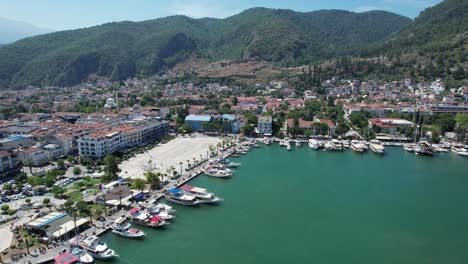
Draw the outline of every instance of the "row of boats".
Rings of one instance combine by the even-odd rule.
[[[216,159],[218,160],[210,161],[209,166],[205,169],[204,173],[207,175],[211,177],[222,178],[228,178],[232,176],[233,174],[232,168],[236,168],[242,164],[240,163],[233,162],[227,159]]]
[[[408,152],[412,152],[418,155],[426,155],[431,156],[435,154],[433,153],[439,152],[444,153],[449,152],[449,150],[458,155],[468,157],[468,151],[463,145],[459,144],[451,144],[447,143],[435,144],[431,144],[425,141],[422,141],[418,143],[412,143],[404,144],[404,149]]]
[[[133,227],[131,223],[141,226],[152,228],[162,228],[172,222],[175,218],[176,209],[164,203],[159,203],[149,207],[135,207],[115,220],[110,227],[113,233],[123,237],[137,239],[146,236],[145,232]],[[69,241],[72,248],[70,251],[63,251],[59,256],[55,258],[55,263],[91,263],[96,259],[111,259],[118,256],[115,251],[111,248],[97,236],[92,236],[81,239],[78,236]],[[170,189],[165,197],[168,202],[188,206],[193,206],[201,204],[217,204],[224,200],[203,188],[188,185],[184,185],[180,188]]]
[[[375,153],[381,155],[385,154],[385,146],[378,140],[365,141],[355,140],[342,140],[334,139],[328,140],[308,139],[308,146],[312,149],[317,150],[322,149],[330,151],[341,151],[348,148],[360,153],[370,150]],[[437,152],[448,152],[449,150],[461,156],[468,156],[468,149],[460,144],[451,144],[447,143],[441,144],[431,144],[426,141],[420,141],[422,142],[404,144],[403,146],[406,151],[415,153],[416,155],[429,156],[433,156]],[[279,146],[286,147],[287,150],[291,150],[292,143],[295,143],[296,147],[301,147],[301,140],[294,140],[284,139],[279,142]]]
[[[316,150],[322,149],[330,151],[342,151],[346,148],[350,148],[355,151],[361,153],[367,151],[369,148],[373,152],[378,154],[383,155],[385,151],[385,147],[381,143],[380,141],[376,140],[372,140],[368,143],[364,141],[354,140],[349,141],[345,140],[341,141],[336,139],[328,140],[324,141],[315,139],[311,139],[307,142],[310,148]]]

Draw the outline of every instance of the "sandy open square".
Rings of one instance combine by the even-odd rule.
[[[144,171],[151,170],[163,173],[167,173],[167,169],[173,166],[180,173],[180,162],[183,162],[182,168],[183,172],[187,166],[187,159],[193,164],[193,157],[199,162],[201,154],[203,159],[206,159],[210,144],[216,147],[216,145],[223,140],[217,137],[211,137],[200,134],[196,134],[194,138],[188,137],[178,137],[165,144],[160,144],[152,149],[144,153],[138,154],[134,157],[122,162],[119,166],[121,170],[120,176],[126,178],[144,178]]]

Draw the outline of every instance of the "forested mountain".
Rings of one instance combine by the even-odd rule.
[[[286,10],[278,10],[262,8],[254,8],[225,19],[193,19],[182,16],[175,16],[140,22],[129,22],[111,23],[83,29],[64,31],[28,38],[0,48],[0,87],[23,87],[30,84],[37,85],[70,85],[78,83],[91,74],[110,77],[115,80],[123,79],[138,74],[146,75],[153,74],[184,60],[190,56],[197,56],[210,60],[256,58],[282,65],[298,65],[336,56],[358,55],[365,46],[382,40],[409,24],[411,20],[405,17],[384,11],[374,11],[359,13],[335,10],[326,10],[303,13]]]
[[[400,66],[407,67],[412,74],[418,74],[428,76],[440,77],[453,76],[454,79],[461,80],[465,78],[466,74],[464,72],[467,66],[468,48],[468,0],[446,0],[425,10],[410,24],[405,27],[399,32],[388,39],[385,44],[375,45],[371,55],[382,54],[394,59]]]

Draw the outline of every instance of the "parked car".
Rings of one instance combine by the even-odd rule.
[[[4,197],[0,200],[3,202],[10,202],[10,199],[8,197]]]

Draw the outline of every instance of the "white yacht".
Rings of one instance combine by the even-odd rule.
[[[291,149],[291,145],[288,141],[286,144],[286,148],[289,152]]]
[[[196,197],[199,203],[219,203],[223,201],[223,199],[214,195],[213,193],[209,193],[206,189],[192,186],[188,185],[185,185],[180,188],[184,193]]]
[[[105,243],[96,236],[91,236],[84,239],[80,243],[80,247],[83,249],[93,257],[97,259],[110,259],[117,256],[113,250],[107,247],[106,243]]]
[[[331,143],[333,149],[331,150],[335,150],[339,151],[343,150],[343,146],[341,142],[340,141],[336,139],[333,139],[332,138]]]
[[[316,150],[320,148],[319,141],[315,139],[309,139],[308,144],[310,148]]]
[[[363,145],[360,141],[356,140],[352,140],[351,143],[351,149],[357,152],[362,153],[365,151],[364,144]]]
[[[112,225],[111,224],[112,232],[114,233],[121,236],[131,238],[140,238],[146,235],[145,234],[145,233],[137,229],[131,227],[130,223],[128,223],[126,218],[125,217],[121,217],[117,219],[116,219]]]
[[[456,145],[452,145],[451,150],[458,155],[463,156],[468,156],[468,150],[463,147],[463,145],[459,145],[455,144]]]
[[[380,141],[376,140],[371,140],[370,143],[370,149],[375,153],[382,155],[384,154],[385,148],[381,143]]]

